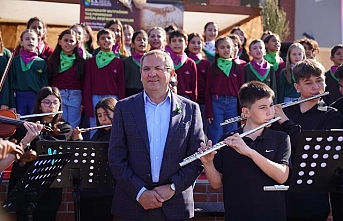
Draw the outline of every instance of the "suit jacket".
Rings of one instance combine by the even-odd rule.
[[[150,190],[153,184],[151,174],[150,153],[147,126],[144,103],[143,92],[117,102],[115,109],[108,155],[109,161],[109,165],[117,183],[113,198],[112,211],[114,215],[131,219],[142,219],[146,212],[136,199],[136,196],[143,186]],[[204,141],[204,134],[202,128],[202,121],[199,106],[195,103],[171,92],[171,110],[170,123],[164,151],[160,174],[160,179],[159,184],[163,185],[173,182],[176,187],[175,195],[169,200],[163,203],[162,208],[166,216],[170,219],[187,219],[194,216],[193,185],[196,179],[203,170],[200,160],[197,160],[181,168],[180,169],[179,164],[185,158],[195,153],[200,146],[200,143]],[[175,111],[177,107],[182,107],[182,112]]]

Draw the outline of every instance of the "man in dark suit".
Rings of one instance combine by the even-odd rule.
[[[193,184],[203,169],[199,160],[193,162],[181,168],[179,164],[184,158],[195,153],[200,145],[204,140],[204,134],[202,130],[202,121],[199,106],[195,103],[170,91],[169,86],[170,79],[175,73],[172,60],[168,54],[160,50],[154,50],[145,54],[141,60],[141,78],[144,89],[141,93],[132,96],[118,102],[115,108],[108,156],[110,168],[117,182],[113,199],[112,212],[120,221],[139,220],[143,221],[186,220],[194,216]]]

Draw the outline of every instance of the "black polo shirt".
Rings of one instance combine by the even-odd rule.
[[[286,220],[284,192],[263,192],[263,186],[277,185],[278,183],[265,174],[250,158],[240,154],[230,147],[225,146],[215,155],[214,162],[215,167],[222,175],[225,213],[225,220],[264,221],[281,221]],[[286,133],[279,131],[275,131],[265,128],[260,136],[255,139],[254,141],[247,137],[242,138],[247,145],[268,159],[281,164],[289,165],[290,149],[290,141],[289,137]],[[242,133],[242,127],[235,132]]]

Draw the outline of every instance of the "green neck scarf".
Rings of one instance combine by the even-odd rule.
[[[269,76],[270,68],[271,68],[269,63],[267,61],[267,66],[266,70],[267,69],[265,73],[263,74],[265,75],[262,75],[254,68],[250,62],[249,61],[248,65],[250,69],[255,75],[259,80],[259,81],[264,82],[265,79]]]
[[[279,68],[280,58],[277,54],[276,52],[268,52],[264,57],[264,59],[268,61],[269,63],[273,65],[274,70],[277,71]]]
[[[233,63],[231,57],[230,59],[218,58],[217,61],[217,66],[218,66],[220,70],[222,70],[227,77],[229,77],[232,66]]]
[[[187,57],[186,53],[184,53],[180,56],[182,57],[180,57],[176,55],[176,59],[175,56],[173,60],[174,65],[174,69],[177,70],[181,67],[183,66],[183,64],[187,61],[188,55]],[[172,58],[174,57],[171,54]]]
[[[25,64],[22,58],[20,58],[21,67],[22,71],[28,71],[31,67],[31,66],[33,63],[35,59],[32,59],[29,63]]]
[[[74,61],[76,58],[75,54],[73,54],[70,56],[69,56],[63,51],[61,51],[60,56],[60,68],[59,73],[61,73],[69,69],[73,66]]]
[[[338,83],[339,81],[339,79],[337,78],[331,68],[330,70],[330,74],[334,80],[335,79]]]
[[[99,69],[100,68],[107,66],[115,57],[116,59],[116,57],[113,51],[107,52],[105,52],[101,50],[102,51],[99,51],[96,55],[96,63]]]

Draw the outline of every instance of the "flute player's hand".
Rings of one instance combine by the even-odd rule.
[[[218,152],[217,151],[213,151],[201,157],[200,158],[201,162],[205,165],[206,164],[213,164],[214,155]],[[207,145],[203,142],[201,142],[200,146],[202,147],[198,148],[198,152],[201,153],[202,153],[208,149],[210,149],[212,146],[212,141],[210,140],[208,140]]]
[[[73,131],[71,139],[74,141],[82,141],[83,139],[83,135],[82,137],[81,131],[79,127],[77,127],[73,129]]]
[[[289,119],[284,112],[282,107],[281,104],[276,104],[278,105],[274,105],[275,115],[275,117],[281,117],[281,118],[278,122],[281,124],[286,121],[289,120]]]

